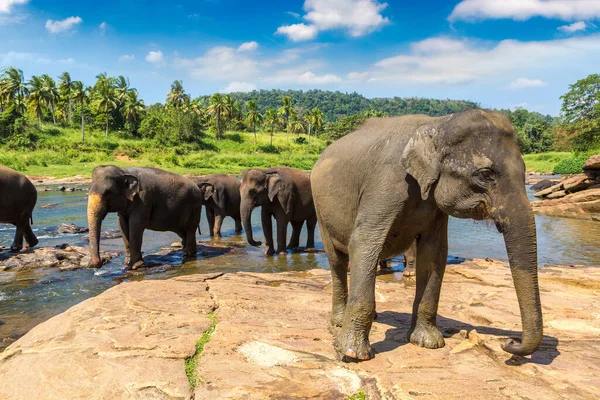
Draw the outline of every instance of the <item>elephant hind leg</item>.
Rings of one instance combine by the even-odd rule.
[[[317,220],[316,215],[312,218],[307,220],[307,242],[306,247],[309,248],[314,248],[314,237]]]
[[[184,231],[181,236],[182,240],[183,249],[185,257],[196,257],[197,250],[196,237],[196,230],[195,226],[191,226]]]
[[[241,217],[239,216],[237,216],[234,218],[235,222],[235,233],[237,234],[241,234],[243,230],[242,225]]]
[[[12,252],[17,252],[23,249],[23,245],[24,227],[24,223],[21,221],[16,224],[16,230],[13,242],[10,248]]]
[[[332,243],[327,232],[322,230],[322,238],[325,250],[329,261],[332,278],[332,307],[331,324],[335,327],[341,327],[348,297],[348,283],[347,279],[349,256],[335,248]]]
[[[288,250],[294,249],[299,247],[300,245],[300,236],[304,221],[293,221],[291,222],[292,228],[292,235],[288,244],[287,247]]]
[[[39,242],[31,227],[31,217],[28,217],[25,222],[24,231],[24,237],[27,243],[27,247],[30,248],[35,247]]]

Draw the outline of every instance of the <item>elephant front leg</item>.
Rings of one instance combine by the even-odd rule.
[[[20,223],[16,224],[16,230],[13,242],[11,245],[10,250],[13,252],[17,252],[23,249],[23,236],[24,234],[23,225],[21,221]]]
[[[277,229],[277,254],[287,254],[287,245],[286,241],[288,221],[282,209],[276,213]]]
[[[125,248],[126,252],[126,256],[124,262],[126,264],[128,264],[130,260],[130,254],[129,233],[129,229],[128,222],[127,218],[121,215],[118,215],[118,220],[119,226],[124,243]]]
[[[129,217],[129,237],[130,255],[130,259],[128,265],[130,268],[134,270],[138,268],[144,267],[144,263],[141,250],[142,246],[144,226],[139,218],[133,218]]]
[[[206,212],[209,229],[210,237],[214,237],[214,236],[215,214],[213,209],[209,207],[206,207]]]
[[[317,220],[316,215],[314,218],[307,220],[307,241],[306,248],[314,248],[314,240],[315,230],[317,222]]]
[[[408,341],[421,347],[433,349],[444,347],[445,342],[442,334],[436,325],[437,313],[441,288],[447,257],[447,228],[448,216],[442,216],[437,226],[428,233],[423,235],[417,240],[416,251],[416,294],[413,306],[413,313],[411,327],[408,333]]]
[[[237,234],[241,234],[243,230],[241,218],[237,217],[236,219],[235,217],[235,233]]]
[[[265,237],[265,241],[266,245],[265,254],[270,256],[275,254],[274,243],[273,244],[272,219],[271,214],[262,207],[261,214],[261,219],[263,231]]]
[[[221,232],[221,230],[223,222],[225,215],[218,213],[215,215],[214,222],[214,227],[213,231],[216,238],[220,238],[222,237]]]

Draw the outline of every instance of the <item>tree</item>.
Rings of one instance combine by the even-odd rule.
[[[248,110],[246,117],[246,121],[252,128],[254,135],[255,149],[257,146],[257,142],[256,125],[259,124],[262,118],[261,114],[257,110],[257,105],[255,100],[250,100],[246,103],[246,107]]]
[[[39,125],[42,126],[42,120],[44,111],[45,101],[43,90],[44,83],[41,77],[33,75],[28,82],[29,89],[29,93],[28,102],[34,113],[38,119]]]
[[[84,142],[85,136],[85,107],[84,107],[86,103],[89,99],[88,94],[88,89],[85,88],[84,84],[80,81],[73,81],[72,84],[72,96],[74,100],[80,104],[81,110],[81,134],[82,142]]]
[[[227,118],[227,115],[229,115],[229,107],[226,102],[225,97],[219,93],[216,93],[211,96],[210,100],[210,104],[208,108],[208,112],[215,118],[217,131],[216,138],[221,141],[222,138],[222,118]]]
[[[182,85],[182,81],[176,79],[171,85],[171,91],[167,95],[167,102],[177,109],[181,109],[185,105],[187,105],[190,101],[190,95],[186,94],[184,89]]]
[[[115,82],[114,78],[108,78],[105,73],[97,76],[97,80],[94,91],[96,98],[96,102],[98,109],[103,110],[106,118],[106,136],[108,139],[109,121],[109,115],[111,111],[117,108],[117,98],[114,83]]]
[[[288,130],[293,133],[300,135],[300,134],[305,132],[305,128],[302,122],[298,117],[296,110],[292,108],[290,114],[288,122]]]
[[[600,74],[592,74],[587,77],[576,82],[576,83],[569,86],[569,91],[560,98],[564,101],[561,109],[564,119],[568,122],[579,122],[587,120],[591,120],[600,118]]]
[[[72,122],[72,93],[73,83],[70,76],[69,72],[63,72],[59,78],[59,84],[58,86],[60,94],[61,100],[67,103],[68,108],[67,117],[69,126]]]
[[[318,130],[323,126],[323,114],[321,110],[316,107],[312,109],[311,113],[313,117],[314,130],[314,134],[316,138],[318,134]]]
[[[46,74],[41,76],[42,82],[42,89],[43,97],[46,103],[50,110],[53,119],[53,123],[56,124],[55,111],[55,105],[59,98],[59,93],[55,82],[53,78]]]
[[[138,93],[135,89],[127,92],[124,102],[123,109],[123,114],[128,125],[130,133],[133,133],[137,128],[138,123],[141,119],[144,109],[144,104],[143,100],[138,99]]]
[[[287,144],[289,147],[289,117],[292,111],[292,101],[291,97],[285,95],[282,99],[282,105],[278,110],[278,114],[284,116],[285,120],[286,130],[286,138]]]
[[[270,145],[272,148],[273,144],[274,129],[276,124],[278,124],[280,120],[277,113],[274,108],[270,108],[266,110],[264,117],[264,124],[268,126],[270,126],[271,130],[270,137]]]
[[[13,103],[15,106],[15,110],[22,115],[26,113],[26,108],[25,99],[28,93],[28,90],[25,83],[22,70],[11,67],[6,70],[5,77],[2,82],[3,89],[2,91],[6,99],[6,103],[9,107]]]

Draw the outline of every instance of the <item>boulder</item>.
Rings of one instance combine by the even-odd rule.
[[[562,182],[563,189],[571,193],[586,189],[588,187],[594,184],[595,182],[594,180],[590,180],[585,174],[579,174]]]
[[[66,244],[53,247],[40,247],[30,248],[18,253],[13,253],[9,251],[0,252],[0,266],[4,270],[13,270],[18,271],[39,268],[47,268],[52,267],[59,268],[63,270],[70,270],[89,267],[90,262],[89,251],[88,247],[73,246]],[[107,262],[118,255],[120,253],[114,252],[101,251],[101,257],[104,262]]]
[[[561,198],[567,195],[567,193],[565,190],[561,190],[559,191],[553,192],[547,195],[546,198],[549,199],[554,199]]]
[[[600,154],[596,154],[598,155],[594,155],[587,159],[583,166],[583,170],[600,170]]]
[[[65,233],[70,234],[82,233],[89,232],[89,228],[85,227],[81,227],[74,224],[68,223],[61,223],[58,227],[57,229],[58,233],[65,234]]]
[[[392,274],[381,275],[376,282],[377,317],[369,335],[376,358],[362,363],[342,363],[333,348],[330,318],[331,281],[329,271],[319,270],[276,274],[240,273],[222,275],[191,275],[160,281],[125,282],[35,327],[0,355],[0,398],[8,400],[48,398],[143,399],[256,399],[341,399],[345,398],[390,399],[436,398],[503,399],[507,398],[580,399],[600,398],[600,349],[596,343],[600,330],[600,303],[596,300],[600,284],[600,268],[547,267],[540,270],[541,297],[544,310],[544,337],[540,349],[530,357],[511,357],[499,347],[509,337],[520,336],[521,320],[510,271],[504,262],[477,260],[447,267],[437,323],[446,340],[446,347],[434,351],[407,344],[406,335],[410,326],[414,284],[395,281]],[[204,344],[194,363],[190,359],[200,338]],[[189,371],[189,381],[198,384],[192,388],[184,372]]]
[[[536,192],[547,189],[557,184],[558,182],[546,179],[545,179],[538,182],[531,186],[531,189],[535,191]]]

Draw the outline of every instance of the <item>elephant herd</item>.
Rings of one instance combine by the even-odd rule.
[[[419,346],[432,349],[444,347],[444,338],[437,326],[437,312],[448,251],[448,217],[492,220],[504,238],[520,309],[523,331],[521,339],[509,339],[502,348],[513,355],[529,355],[537,350],[544,335],[537,272],[537,250],[535,222],[525,191],[525,169],[513,127],[502,114],[480,110],[471,110],[442,117],[414,116],[370,119],[361,127],[330,145],[323,153],[309,175],[291,168],[249,169],[243,175],[241,181],[226,175],[208,175],[192,179],[154,168],[103,166],[94,169],[89,190],[87,215],[90,232],[91,265],[100,268],[99,241],[102,221],[109,212],[117,212],[127,254],[126,263],[133,269],[143,266],[141,247],[143,230],[172,231],[181,237],[185,256],[194,256],[202,204],[206,211],[211,236],[220,237],[223,219],[228,216],[234,218],[236,233],[244,229],[249,245],[261,246],[252,233],[251,212],[260,205],[266,255],[278,254],[299,246],[300,233],[305,222],[308,230],[307,248],[314,248],[314,232],[318,221],[332,276],[332,306],[331,323],[336,328],[335,347],[347,360],[366,360],[373,357],[369,335],[375,312],[375,278],[378,265],[407,251],[416,255],[416,293],[407,341]],[[0,222],[15,224],[17,229],[11,249],[18,252],[23,246],[23,237],[29,246],[36,246],[37,240],[31,229],[31,216],[37,197],[35,188],[25,177],[5,167],[0,167]],[[276,243],[273,238],[272,217],[277,221]],[[291,240],[286,240],[288,222],[293,226]]]

